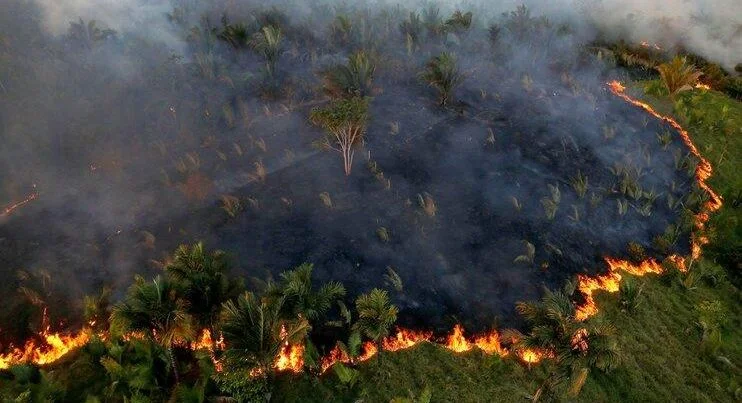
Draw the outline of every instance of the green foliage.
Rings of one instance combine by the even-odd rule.
[[[640,263],[646,259],[646,251],[642,245],[633,241],[627,242],[627,253],[630,259],[634,263]]]
[[[423,31],[425,27],[423,22],[418,13],[414,12],[410,12],[407,19],[400,23],[400,31],[405,39],[409,42],[408,48],[410,47],[414,49],[419,46],[422,40]]]
[[[151,282],[146,282],[143,278],[137,277],[134,284],[130,287],[124,299],[113,307],[111,317],[111,332],[118,336],[127,334],[131,332],[139,332],[163,346],[169,348],[177,341],[188,341],[194,338],[193,320],[188,311],[189,302],[178,295],[177,285],[174,281],[158,276]]]
[[[673,96],[679,92],[691,90],[703,73],[697,71],[695,67],[687,62],[686,58],[676,56],[672,61],[659,65],[657,68],[660,74],[662,82],[670,95]]]
[[[371,95],[373,78],[376,68],[375,63],[365,51],[359,51],[349,56],[347,65],[341,65],[333,67],[324,73],[324,87],[326,92],[333,97],[365,97]]]
[[[446,106],[451,102],[455,88],[463,82],[464,76],[459,72],[454,54],[444,52],[434,57],[427,62],[424,70],[420,75],[421,79],[429,85],[437,90],[439,94],[439,105]]]
[[[301,316],[315,323],[324,317],[333,304],[345,296],[346,290],[340,282],[329,282],[324,284],[318,289],[313,289],[312,278],[313,264],[305,263],[292,270],[281,273],[281,281],[277,284],[271,284],[267,293],[271,298],[282,302],[283,312],[287,317],[296,317]]]
[[[397,318],[398,308],[391,303],[386,290],[374,289],[369,293],[360,295],[356,300],[356,309],[358,313],[357,328],[368,337],[378,343],[389,334],[391,326],[395,323]]]
[[[332,368],[334,373],[337,377],[341,385],[346,388],[351,389],[354,387],[359,377],[359,371],[348,367],[343,364],[339,362],[334,364]]]
[[[218,250],[210,252],[205,249],[202,241],[192,245],[180,245],[176,250],[171,261],[165,267],[166,272],[178,285],[178,292],[188,303],[186,309],[199,327],[209,329],[212,335],[217,334],[215,330],[223,303],[238,296],[243,287],[242,282],[228,277],[229,267],[226,254],[222,251]]]
[[[349,127],[365,128],[366,123],[368,119],[368,110],[369,98],[353,97],[352,98],[333,101],[329,106],[311,109],[310,120],[315,124],[324,128],[331,133],[335,133]]]
[[[639,308],[642,303],[643,299],[642,295],[644,284],[639,282],[633,278],[627,277],[622,280],[619,288],[620,294],[620,303],[623,309],[628,312],[634,312]]]
[[[214,378],[220,391],[229,395],[231,398],[240,403],[255,402],[265,402],[269,401],[270,392],[268,384],[264,378],[260,377],[252,377],[243,371],[223,371],[215,375]]]
[[[249,42],[250,47],[264,58],[266,62],[267,71],[272,75],[275,71],[275,67],[280,55],[282,38],[282,33],[280,27],[273,25],[268,25],[263,27],[260,31],[254,34],[251,38]]]

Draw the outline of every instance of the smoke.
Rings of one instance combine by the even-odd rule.
[[[684,151],[677,140],[661,145],[656,138],[669,129],[606,93],[605,80],[624,74],[579,49],[599,34],[705,48],[707,57],[731,65],[740,39],[727,32],[723,12],[698,19],[683,34],[654,28],[663,10],[605,2],[532,4],[533,13],[501,17],[519,4],[444,3],[437,17],[446,20],[454,9],[473,10],[477,20],[472,31],[429,38],[411,46],[400,33],[399,24],[414,10],[432,10],[379,3],[366,7],[320,1],[295,3],[280,1],[254,8],[232,1],[24,1],[6,3],[0,19],[0,171],[0,200],[20,200],[34,190],[40,196],[0,221],[0,273],[10,280],[18,269],[50,273],[51,281],[22,278],[2,284],[5,296],[21,285],[36,289],[59,318],[76,307],[63,303],[112,283],[120,294],[135,273],[155,274],[166,253],[182,242],[204,241],[235,254],[235,274],[264,279],[306,261],[315,263],[317,280],[343,280],[353,295],[377,286],[393,289],[405,324],[444,328],[461,320],[471,329],[515,321],[514,302],[538,297],[543,286],[557,288],[574,275],[599,270],[603,255],[622,255],[629,240],[641,243],[651,255],[660,253],[651,243],[679,214],[665,199],[686,197],[692,181],[681,165]],[[368,132],[349,178],[344,177],[338,155],[316,148],[323,132],[306,122],[310,109],[325,102],[319,72],[371,42],[378,60]],[[240,24],[250,35],[268,22],[281,24],[284,40],[277,70],[268,76],[263,58],[247,48],[236,49],[217,37],[226,24]],[[453,49],[464,77],[451,110],[435,106],[436,93],[417,78],[429,57]],[[15,300],[0,317],[6,338],[23,337],[22,305]],[[637,170],[629,175],[643,190],[635,200],[622,197],[615,173],[622,165]],[[701,11],[717,13],[698,2],[673,9],[668,27]],[[581,197],[572,188],[578,174],[588,176],[590,190]],[[493,46],[486,28],[493,21],[503,27]],[[645,212],[643,194],[664,195]],[[232,218],[222,199],[241,201]],[[352,28],[344,32],[335,17],[347,16]],[[680,240],[670,247],[683,251],[688,245]],[[547,25],[537,17],[544,14],[556,23]],[[559,24],[570,22],[571,30],[559,30]],[[402,280],[402,290],[393,280],[395,272]],[[558,205],[549,219],[549,203]]]
[[[478,11],[476,16],[486,22],[525,3],[536,14],[560,21],[569,21],[585,30],[586,35],[595,34],[596,30],[612,39],[623,39],[634,43],[647,42],[668,49],[680,46],[721,65],[731,72],[737,63],[742,63],[742,3],[736,0],[676,0],[660,2],[651,2],[640,0],[562,0],[545,2],[540,0],[508,0],[495,3],[471,1],[443,1],[440,6],[447,11],[457,9]],[[163,17],[173,12],[173,6],[188,10],[197,15],[199,11],[238,8],[234,2],[195,2],[191,0],[128,0],[124,1],[106,0],[71,0],[67,1],[37,0],[43,13],[44,27],[48,32],[57,35],[65,33],[70,22],[82,17],[108,23],[111,28],[124,32],[133,32],[153,38],[158,38],[176,47],[179,39],[162,26]],[[313,5],[333,5],[324,1],[295,3],[280,1],[275,3],[299,18],[309,13]],[[397,5],[389,0],[368,3],[371,8]]]

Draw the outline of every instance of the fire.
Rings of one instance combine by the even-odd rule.
[[[471,343],[469,343],[463,335],[463,329],[461,325],[457,324],[454,327],[452,334],[448,338],[445,346],[449,349],[456,352],[464,352],[470,350],[472,347]]]
[[[223,364],[216,356],[215,349],[219,350],[223,350],[225,346],[223,335],[220,334],[219,339],[213,340],[210,329],[203,329],[199,338],[195,341],[191,343],[190,348],[193,350],[203,349],[207,350],[210,354],[211,359],[217,372],[222,372],[223,368]]]
[[[507,355],[507,350],[502,347],[499,333],[493,331],[489,333],[475,338],[474,343],[477,347],[483,351],[488,354],[497,354],[501,356]]]
[[[304,344],[292,344],[286,343],[282,348],[274,364],[274,368],[278,371],[291,371],[297,373],[302,371],[304,363],[303,359],[304,351]]]
[[[699,83],[695,85],[695,88],[700,89],[707,90],[711,90],[711,88],[710,86],[706,84]]]
[[[519,356],[521,360],[530,365],[536,363],[540,362],[543,358],[549,358],[553,357],[553,353],[548,352],[535,349],[525,349],[518,351],[517,356]]]
[[[654,259],[648,259],[638,264],[634,264],[623,260],[606,257],[605,260],[609,267],[609,273],[594,278],[582,275],[578,276],[578,289],[582,294],[585,301],[576,311],[576,319],[582,321],[596,314],[598,309],[593,298],[594,291],[601,290],[613,293],[618,291],[621,278],[619,270],[639,277],[650,273],[661,274],[664,270],[663,266]],[[703,231],[711,213],[721,208],[723,202],[721,197],[713,191],[706,182],[712,176],[712,167],[708,160],[702,157],[686,130],[675,119],[660,114],[649,105],[625,94],[625,86],[617,81],[608,82],[608,87],[612,93],[629,103],[644,110],[653,116],[667,123],[678,131],[683,142],[693,155],[700,160],[695,174],[699,187],[709,194],[709,200],[703,207],[702,211],[695,216],[695,224],[696,232]],[[691,237],[691,259],[699,259],[702,246],[708,243],[708,238],[701,234],[694,233]],[[686,259],[677,255],[672,255],[667,258],[681,271],[687,271]]]
[[[58,333],[50,333],[48,326],[44,331],[39,334],[42,342],[37,344],[35,340],[28,340],[22,348],[16,348],[6,354],[0,356],[0,369],[6,369],[13,365],[25,363],[32,363],[38,365],[45,365],[56,361],[68,353],[76,349],[85,345],[89,340],[91,336],[91,329],[84,328],[76,334],[72,334],[66,335]]]
[[[40,195],[34,191],[22,200],[11,204],[5,207],[0,213],[0,217],[7,216],[11,214],[15,210],[27,204],[36,199]],[[35,189],[35,184],[34,187]]]
[[[403,329],[398,329],[397,333],[393,336],[385,338],[382,342],[383,350],[394,351],[411,347],[422,341],[430,341],[432,336],[432,332],[418,331]]]

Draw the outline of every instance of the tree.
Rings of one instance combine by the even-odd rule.
[[[290,317],[303,317],[313,322],[318,320],[327,313],[333,303],[343,297],[346,292],[344,286],[338,282],[329,282],[323,285],[317,290],[313,289],[311,278],[313,268],[312,264],[305,263],[292,270],[281,273],[281,282],[272,286],[268,293],[271,297],[284,299],[284,312]]]
[[[358,51],[349,57],[347,65],[339,65],[327,70],[324,74],[324,83],[325,91],[330,95],[334,97],[364,97],[370,95],[372,90],[372,82],[376,67],[374,63],[365,51]]]
[[[174,282],[166,278],[157,277],[151,282],[145,282],[142,277],[137,276],[134,283],[128,290],[124,300],[114,306],[111,315],[110,324],[112,335],[121,336],[133,333],[140,333],[150,340],[162,346],[167,350],[172,367],[176,382],[180,382],[176,360],[173,350],[173,344],[187,342],[193,340],[195,334],[192,324],[192,318],[188,311],[188,302],[179,296],[177,286]]]
[[[519,340],[516,345],[516,349],[531,349],[554,352],[555,364],[554,369],[534,395],[532,399],[537,400],[545,394],[556,394],[562,386],[568,385],[567,392],[574,397],[579,393],[591,370],[596,369],[606,371],[616,366],[619,361],[618,350],[613,336],[614,330],[611,325],[575,321],[575,306],[568,296],[561,292],[547,291],[540,302],[521,302],[516,305],[517,310],[531,326],[530,331],[525,335],[514,332]]]
[[[660,72],[661,79],[670,96],[673,97],[680,92],[692,89],[702,74],[693,65],[688,63],[685,57],[676,56],[672,61],[660,65],[656,68]]]
[[[99,294],[85,296],[83,301],[84,317],[85,320],[90,327],[95,330],[107,330],[108,322],[108,318],[110,315],[110,300],[112,289],[106,286],[102,288]]]
[[[464,33],[470,29],[472,22],[472,12],[463,13],[457,9],[452,15],[445,23],[445,28],[447,32],[452,32],[458,35],[460,35]]]
[[[275,66],[280,55],[280,49],[282,37],[281,29],[277,26],[273,25],[266,25],[258,32],[254,34],[250,40],[250,46],[266,60],[266,66],[269,74],[273,74],[275,71]]]
[[[95,43],[102,41],[110,37],[114,37],[116,35],[116,31],[109,29],[101,29],[97,27],[97,22],[94,20],[87,21],[87,25],[81,17],[78,22],[70,22],[70,26],[68,32],[68,36],[86,49],[91,49]]]
[[[209,252],[205,250],[203,243],[199,242],[191,246],[185,245],[178,246],[174,254],[173,259],[165,268],[168,275],[177,282],[184,299],[188,301],[188,312],[200,328],[206,328],[211,332],[212,340],[216,343],[216,329],[223,303],[238,296],[242,289],[241,281],[230,279],[227,274],[229,267],[226,254],[220,250]]]
[[[226,365],[237,370],[256,371],[263,376],[270,376],[272,366],[276,357],[286,342],[292,344],[303,341],[311,327],[305,318],[284,318],[282,314],[284,298],[259,298],[251,292],[245,292],[235,301],[228,301],[223,305],[222,316],[222,329],[226,347],[225,351]]]
[[[311,111],[310,119],[314,124],[322,127],[328,132],[322,144],[329,149],[339,152],[342,156],[346,176],[351,174],[355,146],[361,141],[366,130],[366,125],[368,118],[368,98],[355,97],[351,98],[333,101],[330,105],[322,108],[315,108]]]
[[[456,58],[450,53],[444,52],[439,55],[434,57],[427,62],[425,69],[420,75],[421,79],[439,92],[439,105],[446,106],[451,100],[454,90],[463,80],[463,76],[459,71],[456,64]]]
[[[382,351],[382,341],[389,333],[390,329],[397,319],[398,309],[395,305],[391,304],[390,300],[386,291],[374,288],[370,293],[360,295],[356,300],[356,308],[358,315],[358,319],[356,325],[358,329],[377,344],[379,355]]]

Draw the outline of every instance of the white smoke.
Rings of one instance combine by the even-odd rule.
[[[544,15],[557,20],[565,19],[585,28],[592,27],[632,42],[648,42],[667,49],[680,45],[721,65],[731,71],[737,63],[742,62],[742,0],[670,0],[660,1],[638,0],[507,0],[496,2],[482,0],[444,1],[440,3],[447,8],[474,9],[480,12],[479,18],[487,20],[503,12],[514,10],[519,4],[525,4],[537,15]],[[164,24],[166,13],[171,12],[174,6],[196,8],[220,7],[229,8],[230,1],[198,2],[191,0],[35,0],[42,8],[47,29],[56,35],[66,32],[70,21],[94,19],[116,30],[136,32],[173,44],[175,39]],[[281,0],[282,8],[289,12],[308,9],[310,2],[297,1],[295,5]],[[391,6],[391,1],[375,2],[356,2],[358,6],[384,3]]]

